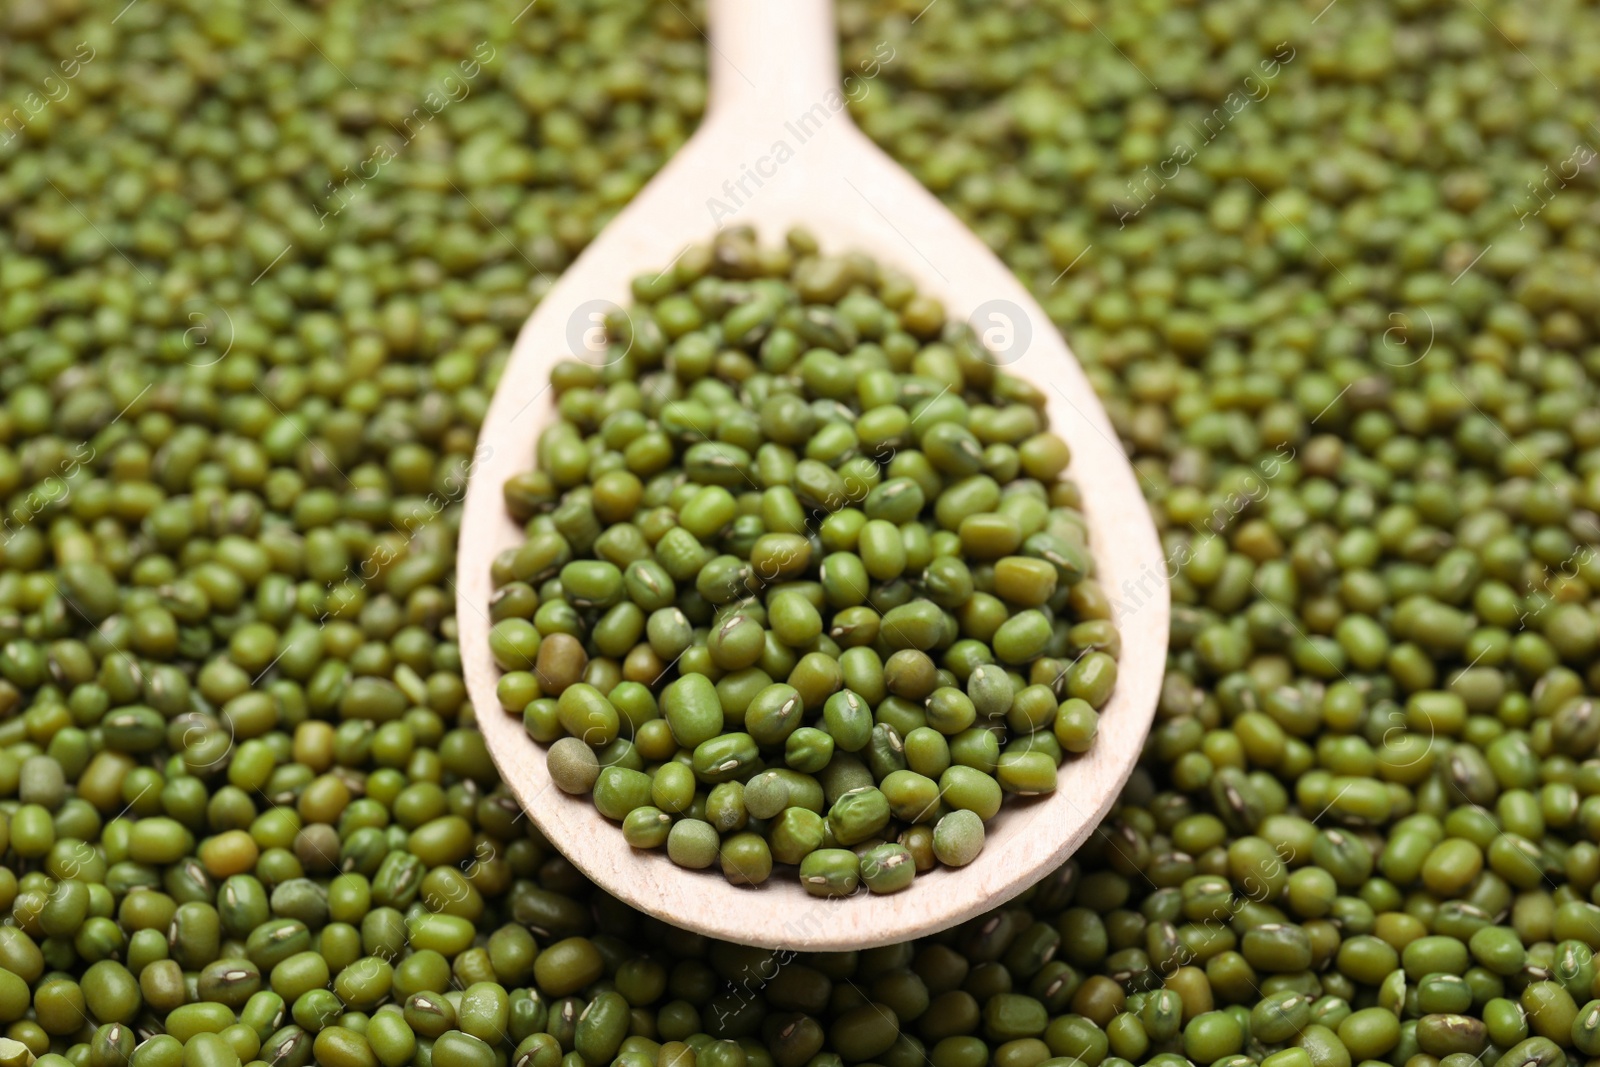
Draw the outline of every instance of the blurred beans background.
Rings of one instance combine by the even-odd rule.
[[[349,3],[14,0],[0,17],[0,740],[0,1064],[522,1067],[798,1067],[870,1062],[892,1067],[1211,1066],[1563,1067],[1600,1056],[1600,785],[1595,543],[1600,537],[1600,214],[1595,193],[1600,17],[1590,4],[1459,2],[848,2],[839,11],[855,118],[973,226],[1033,289],[1095,379],[1165,533],[1175,598],[1171,661],[1147,758],[1094,843],[1030,893],[979,920],[918,943],[826,957],[713,944],[622,909],[538,838],[498,781],[466,705],[454,640],[454,534],[480,416],[517,327],[557,274],[693,129],[704,105],[704,12],[679,2]]]

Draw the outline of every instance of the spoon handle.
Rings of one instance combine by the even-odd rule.
[[[800,117],[819,104],[834,112],[842,108],[836,35],[832,0],[709,0],[710,80],[709,115],[726,118],[735,113],[769,120]]]

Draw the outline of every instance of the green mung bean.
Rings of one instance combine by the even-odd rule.
[[[455,534],[479,428],[516,332],[547,285],[699,120],[705,101],[701,10],[611,1],[455,7],[14,4],[2,29],[12,92],[0,116],[0,1061],[104,1067],[254,1062],[582,1067],[578,1021],[629,1002],[623,1067],[1182,1067],[1187,1027],[1216,1011],[1245,1036],[1223,1067],[1512,1066],[1594,1056],[1596,766],[1593,590],[1597,589],[1589,10],[1557,0],[1537,17],[1500,4],[1482,10],[1342,2],[1324,12],[1209,2],[1075,11],[1074,5],[840,5],[853,119],[972,226],[1035,294],[1106,404],[1108,434],[1133,457],[1165,544],[1175,606],[1156,729],[1126,794],[1071,862],[1012,902],[940,936],[845,955],[765,954],[700,941],[632,914],[589,886],[522,818],[473,729],[456,646]],[[973,324],[1002,360],[943,330],[937,303],[883,267],[861,281],[862,258],[743,238],[690,248],[673,268],[634,286],[649,315],[611,312],[559,371],[560,407],[584,432],[551,442],[548,470],[522,474],[504,488],[528,540],[495,574],[499,699],[547,744],[566,688],[602,691],[631,750],[596,733],[596,764],[680,769],[625,828],[653,817],[703,814],[709,790],[656,705],[671,664],[723,671],[702,647],[762,586],[693,592],[692,581],[719,554],[751,558],[828,621],[815,649],[769,648],[764,636],[754,673],[716,688],[738,717],[772,683],[816,698],[844,773],[798,771],[787,743],[758,754],[787,805],[766,829],[775,858],[860,892],[861,859],[831,854],[824,802],[872,783],[873,714],[889,695],[921,705],[942,684],[973,701],[977,718],[948,736],[892,705],[906,770],[942,781],[937,733],[951,763],[991,774],[1009,750],[987,729],[1036,727],[1070,753],[1092,724],[1092,669],[1047,724],[1013,694],[1117,648],[1100,624],[1138,609],[1140,589],[1101,589],[1090,571],[1081,522],[1016,481],[1055,482],[1071,458],[1037,418],[1038,390],[1000,375],[982,403],[945,386],[999,362],[1003,372],[1007,324]],[[1051,629],[1048,678],[998,662],[991,641],[1021,603],[1014,559],[1046,561],[1074,624]],[[890,688],[887,612],[922,596],[957,623],[922,651],[941,678]],[[1299,971],[1257,970],[1241,940],[1267,924],[1295,924],[1314,961]],[[857,553],[870,520],[898,529],[906,564],[897,579],[874,579]],[[328,981],[285,1003],[272,972],[314,952],[330,962]],[[570,563],[603,561],[621,572],[625,604],[575,570],[581,610],[561,597]],[[393,966],[390,1001],[347,1013],[334,990],[367,993],[375,959]],[[715,492],[700,505],[659,475],[691,458]],[[790,259],[800,315],[755,276]],[[839,691],[798,654],[825,651],[840,667]],[[602,1057],[615,1025],[584,1024],[583,1049]],[[247,984],[223,978],[247,959],[265,988],[237,1006]],[[926,823],[898,841],[920,866]],[[907,528],[958,485],[925,534]]]
[[[503,700],[549,752],[552,777],[569,794],[591,792],[603,815],[622,819],[634,806],[607,777],[629,732],[648,743],[636,769],[657,780],[650,797],[668,818],[703,816],[722,835],[762,834],[786,801],[770,782],[757,791],[758,821],[717,801],[775,764],[804,777],[853,782],[858,752],[872,783],[892,797],[868,818],[861,798],[835,797],[829,818],[831,836],[841,845],[897,835],[933,815],[959,738],[985,713],[996,749],[1034,734],[1025,752],[991,753],[969,740],[959,756],[970,773],[989,779],[989,789],[962,779],[951,803],[991,818],[1002,791],[1033,795],[1055,789],[1054,761],[1087,752],[1115,679],[1115,631],[1108,619],[1082,612],[1073,591],[1092,587],[1075,488],[1062,477],[1071,453],[1043,427],[1042,395],[1009,383],[969,333],[962,364],[931,333],[937,304],[889,291],[902,283],[866,258],[842,261],[848,292],[804,304],[812,271],[829,262],[806,234],[764,253],[742,229],[712,243],[710,268],[654,280],[628,315],[628,326],[676,333],[673,352],[709,351],[722,341],[754,360],[789,335],[817,345],[799,356],[794,379],[766,369],[725,377],[703,361],[665,359],[661,351],[598,368],[564,363],[552,376],[559,419],[541,435],[538,469],[515,484],[543,479],[554,491],[531,514],[527,543],[503,559],[501,589],[516,588],[524,555],[564,561],[531,620],[511,617],[495,623]],[[1081,633],[1094,647],[1014,699],[998,661],[1032,673],[1058,632]],[[872,299],[872,336],[904,338],[892,359],[881,348],[860,349],[861,326],[839,327],[838,309]],[[620,661],[624,683],[644,687],[626,717],[588,676],[601,665]],[[657,428],[673,446],[666,465],[616,450]],[[565,745],[587,745],[606,769],[593,782],[582,755]],[[655,818],[634,820],[633,842],[655,841]],[[790,864],[808,836],[789,835],[777,852]],[[1064,698],[1071,704],[1058,739],[1048,731]],[[879,443],[875,458],[858,454],[863,432]],[[724,861],[730,879],[749,878],[746,863]],[[1026,465],[1020,452],[990,453],[1026,439]],[[735,390],[757,398],[752,419]],[[1005,493],[985,464],[1007,472]],[[677,749],[651,723],[658,713]]]

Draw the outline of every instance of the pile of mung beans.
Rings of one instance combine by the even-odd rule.
[[[459,500],[482,413],[515,330],[554,276],[694,127],[704,102],[701,10],[625,0],[453,5],[144,0],[13,0],[0,17],[0,1066],[436,1067],[1043,1067],[1564,1067],[1600,1057],[1600,798],[1595,542],[1600,541],[1600,203],[1596,183],[1600,14],[1577,2],[1162,0],[844,0],[840,17],[861,125],[971,223],[1033,289],[1089,370],[1148,490],[1174,575],[1172,650],[1155,732],[1119,806],[1072,862],[997,911],[911,944],[827,956],[722,945],[640,916],[597,891],[531,830],[488,761],[460,680],[450,582]]]
[[[1087,752],[1115,683],[1119,642],[1107,596],[1095,578],[1067,444],[1047,427],[1044,392],[996,367],[997,356],[901,273],[864,254],[826,255],[804,229],[764,248],[748,228],[731,228],[680,255],[669,270],[635,278],[631,310],[616,309],[599,363],[568,359],[553,368],[554,419],[539,435],[536,467],[508,481],[503,496],[529,536],[496,560],[490,648],[502,673],[498,698],[547,749],[550,779],[565,793],[588,796],[637,849],[664,847],[673,863],[693,870],[717,865],[732,884],[762,884],[776,862],[798,866],[802,887],[819,897],[903,891],[919,871],[973,862],[1004,796],[1053,793],[1062,756]]]

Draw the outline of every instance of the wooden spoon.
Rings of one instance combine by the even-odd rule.
[[[521,331],[487,413],[464,507],[457,580],[457,616],[466,682],[488,747],[507,784],[545,836],[604,891],[667,922],[730,941],[792,951],[863,949],[935,932],[1002,904],[1063,863],[1106,814],[1135,765],[1152,720],[1165,664],[1169,611],[1166,562],[1136,478],[1086,377],[1039,306],[982,242],[851,123],[845,100],[872,91],[876,68],[893,63],[892,46],[880,46],[872,63],[840,80],[830,0],[710,0],[710,106],[695,135],[555,283]],[[687,245],[706,242],[721,225],[752,224],[763,242],[777,241],[794,224],[810,228],[828,253],[862,250],[909,273],[956,318],[969,318],[1008,371],[1033,382],[1048,395],[1050,424],[1073,448],[1070,473],[1081,487],[1097,575],[1113,601],[1122,642],[1119,679],[1091,751],[1062,765],[1058,791],[1032,800],[1009,799],[989,825],[984,852],[968,867],[931,870],[898,894],[826,900],[808,896],[791,870],[781,868],[761,887],[735,887],[715,872],[679,869],[660,851],[636,852],[585,797],[572,797],[551,786],[544,751],[496,701],[497,670],[488,647],[491,560],[523,538],[503,504],[502,485],[533,462],[536,437],[555,415],[547,384],[553,364],[584,352],[602,309],[628,305],[630,278],[671,264]]]

